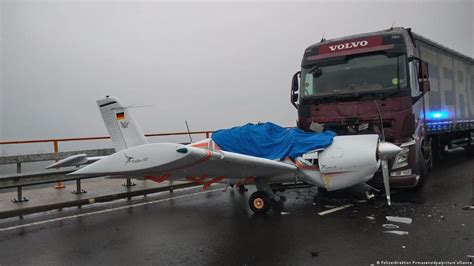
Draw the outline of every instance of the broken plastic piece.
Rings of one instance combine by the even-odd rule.
[[[324,211],[317,213],[321,216],[324,215],[338,211],[342,210],[346,208],[351,207],[354,205],[352,204],[348,204],[334,208]]]
[[[367,219],[371,220],[375,220],[375,217],[373,216],[366,216]]]
[[[282,215],[287,215],[292,213],[289,212],[283,212],[283,211],[279,213]]]
[[[373,193],[370,193],[366,191],[365,194],[367,200],[369,200],[376,197],[375,196]]]
[[[407,217],[391,216],[386,216],[387,221],[401,223],[407,224],[411,224],[412,223],[412,219]]]
[[[407,231],[391,230],[389,231],[384,231],[384,233],[396,234],[399,235],[408,235],[408,232]]]
[[[392,224],[384,224],[381,226],[387,229],[398,229],[399,227],[398,225]]]

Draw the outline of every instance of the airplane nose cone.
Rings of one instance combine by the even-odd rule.
[[[393,144],[394,143],[386,142],[380,142],[378,146],[379,157],[383,160],[385,160],[393,158],[400,152],[403,150],[398,146]]]

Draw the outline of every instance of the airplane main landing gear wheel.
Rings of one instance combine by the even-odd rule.
[[[261,213],[265,213],[269,211],[271,207],[271,200],[267,193],[266,193],[262,191],[256,191],[250,196],[249,201],[249,205],[252,211],[257,214]]]

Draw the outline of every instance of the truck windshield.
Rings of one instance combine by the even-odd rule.
[[[376,92],[408,87],[406,57],[406,55],[383,54],[377,54],[361,55],[347,58],[343,60],[319,66],[318,64],[307,67],[302,69],[301,81],[302,97],[335,95],[340,94],[350,94],[368,92]]]

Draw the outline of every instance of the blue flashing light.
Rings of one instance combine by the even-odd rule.
[[[431,111],[427,112],[427,119],[430,120],[439,120],[448,118],[449,114],[447,111]]]

